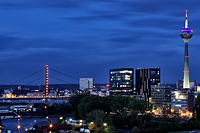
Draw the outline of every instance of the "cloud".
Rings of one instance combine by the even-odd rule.
[[[179,34],[181,29],[184,25],[185,15],[185,10],[188,9],[189,26],[195,31],[189,45],[189,53],[191,53],[191,58],[190,66],[197,71],[199,64],[191,60],[197,60],[200,56],[198,53],[199,45],[199,23],[200,19],[197,17],[200,11],[198,6],[200,2],[189,2],[185,0],[181,2],[172,0],[166,1],[148,0],[150,1],[142,0],[138,1],[134,0],[83,0],[75,0],[71,1],[61,0],[28,0],[2,0],[0,4],[1,17],[0,26],[0,69],[6,72],[1,71],[6,78],[1,78],[2,84],[9,83],[9,76],[12,76],[12,80],[16,80],[21,77],[28,75],[30,71],[35,71],[47,64],[54,68],[70,74],[76,77],[91,77],[95,78],[95,82],[102,83],[109,83],[109,78],[108,73],[110,69],[120,67],[131,67],[136,68],[141,67],[160,67],[162,71],[162,82],[174,82],[182,78],[184,44]],[[196,74],[191,70],[192,79],[198,79]]]

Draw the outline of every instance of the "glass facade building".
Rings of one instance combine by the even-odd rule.
[[[151,90],[151,101],[152,99],[151,103],[161,110],[164,110],[171,109],[171,87],[164,85],[160,85],[157,87],[152,87]]]
[[[174,90],[176,91],[172,91],[171,94],[171,109],[175,110],[176,111],[183,110],[187,110],[187,103],[188,91],[182,90]]]
[[[119,68],[117,69],[111,69],[110,72],[110,95],[125,95],[132,94],[133,92],[133,87],[134,89],[133,84],[134,80],[133,77],[134,73],[134,69],[132,68]]]
[[[156,86],[160,84],[160,68],[150,68],[146,69],[140,69],[136,70],[136,93],[139,95],[143,95],[145,96],[145,100],[148,100],[149,101],[150,96],[151,98],[151,86]]]

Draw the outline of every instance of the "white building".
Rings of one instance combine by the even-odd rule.
[[[79,88],[80,90],[84,90],[89,88],[93,88],[93,78],[79,78]]]

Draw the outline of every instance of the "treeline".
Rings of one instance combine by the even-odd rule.
[[[194,109],[197,112],[193,114],[196,116],[191,119],[185,118],[181,118],[178,113],[174,112],[169,116],[166,114],[161,117],[157,117],[152,113],[153,105],[148,103],[143,100],[138,100],[130,97],[120,96],[115,96],[103,97],[85,94],[77,94],[72,96],[69,100],[69,104],[71,105],[73,114],[76,119],[81,119],[89,121],[96,125],[92,125],[97,131],[101,132],[103,128],[102,127],[103,123],[107,123],[108,131],[110,127],[109,133],[112,133],[112,129],[115,127],[119,129],[129,129],[135,132],[161,132],[180,131],[198,129],[200,129],[200,109],[197,107],[200,107],[200,98],[195,105],[198,110]]]
[[[37,110],[36,112],[37,114],[38,115],[44,116],[49,115],[58,115],[71,114],[72,110],[72,108],[70,104],[68,103],[66,103],[62,102],[64,103],[60,103],[56,104],[58,103],[53,103],[51,106],[45,103],[36,103],[32,106],[38,109]]]
[[[170,117],[167,113],[161,117],[157,117],[152,113],[153,105],[148,103],[143,100],[138,100],[131,97],[119,96],[115,96],[103,97],[92,95],[86,94],[76,94],[70,97],[68,103],[57,104],[55,103],[50,106],[44,103],[40,104],[34,104],[34,107],[37,107],[39,111],[38,110],[39,115],[61,115],[73,113],[74,119],[81,119],[86,121],[91,122],[88,126],[89,129],[100,133],[105,131],[111,133],[115,131],[115,128],[120,129],[128,129],[135,133],[156,132],[158,133],[161,132],[184,131],[189,130],[200,129],[200,95],[197,99],[194,108],[194,115],[192,119],[185,118],[181,118],[177,112],[170,113],[169,111]]]

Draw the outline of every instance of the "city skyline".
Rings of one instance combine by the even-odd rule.
[[[0,47],[0,84],[10,84],[22,78],[43,68],[44,70],[43,74],[45,77],[45,65],[49,65],[49,75],[53,74],[50,70],[51,68],[73,76],[79,78],[94,78],[94,83],[109,83],[109,70],[117,68],[134,68],[135,71],[138,68],[161,68],[161,83],[174,83],[179,80],[183,80],[184,46],[183,41],[179,35],[182,26],[184,28],[185,16],[185,10],[188,10],[189,25],[194,31],[194,35],[190,41],[189,49],[190,63],[190,80],[196,80],[198,84],[200,80],[197,76],[200,74],[199,67],[198,58],[200,58],[199,50],[198,38],[200,31],[198,14],[200,13],[199,5],[200,1],[191,2],[184,0],[182,2],[170,0],[166,1],[149,0],[148,2],[144,0],[138,1],[126,0],[128,1],[119,0],[115,1],[97,0],[84,0],[84,2],[80,0],[69,1],[61,0],[49,0],[48,2],[39,0],[1,0],[0,9],[1,12],[0,17],[0,39],[1,43]],[[78,83],[74,79],[64,76],[55,74],[60,79],[66,79],[66,82],[73,83]],[[65,83],[49,78],[49,84],[58,83]],[[20,83],[25,84],[43,75],[39,75],[30,80],[26,80]],[[45,84],[45,80],[41,79],[32,84]]]

